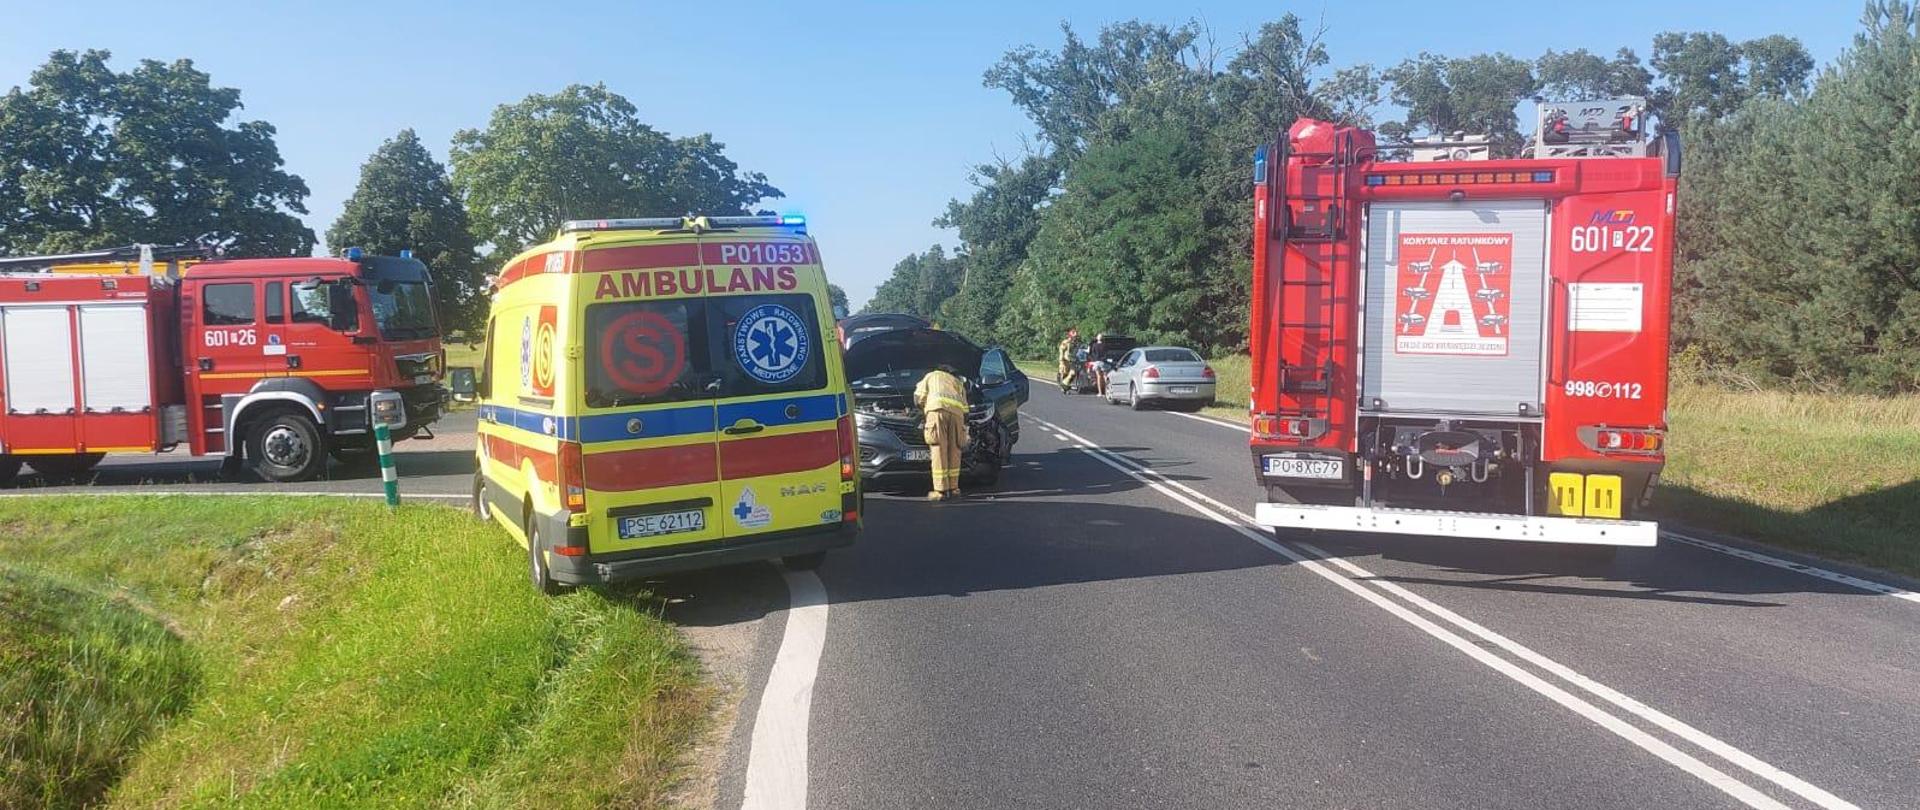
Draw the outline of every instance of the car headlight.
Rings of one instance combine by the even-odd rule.
[[[855,418],[855,423],[858,428],[874,428],[878,426],[878,421],[876,417],[865,413],[856,413]]]

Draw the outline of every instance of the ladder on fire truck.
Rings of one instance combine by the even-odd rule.
[[[32,256],[0,257],[0,273],[59,273],[105,275],[144,275],[177,278],[183,270],[194,264],[214,258],[214,252],[207,247],[196,245],[170,245],[136,244],[74,253]]]
[[[1337,132],[1332,152],[1293,152],[1288,133],[1282,130],[1276,144],[1275,164],[1267,173],[1272,214],[1269,218],[1270,238],[1280,240],[1271,262],[1276,276],[1275,323],[1278,329],[1278,381],[1281,394],[1294,398],[1300,417],[1323,422],[1332,418],[1333,377],[1336,367],[1334,353],[1344,341],[1335,327],[1339,304],[1335,294],[1335,280],[1341,277],[1342,265],[1355,259],[1342,253],[1350,201],[1348,195],[1351,165],[1359,161],[1350,132]],[[1301,173],[1328,173],[1331,177],[1331,193],[1324,193],[1326,177],[1308,185],[1307,193],[1289,198],[1289,170],[1295,159],[1308,162]],[[1325,251],[1301,250],[1304,255],[1323,253],[1324,262],[1288,261],[1289,245],[1320,245]],[[1291,320],[1290,300],[1297,294],[1303,296],[1297,320]],[[1298,220],[1294,206],[1300,204]]]

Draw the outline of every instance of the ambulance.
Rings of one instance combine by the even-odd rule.
[[[477,516],[497,522],[527,548],[529,577],[542,592],[750,560],[781,558],[793,569],[817,567],[828,549],[852,544],[861,526],[861,497],[849,393],[824,271],[803,217],[789,216],[704,216],[568,221],[554,241],[527,249],[504,266],[496,279],[477,390],[480,405],[473,507]]]

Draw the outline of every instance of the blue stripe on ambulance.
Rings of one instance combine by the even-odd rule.
[[[715,432],[714,404],[709,401],[692,406],[589,415],[580,418],[580,440],[587,443],[670,437]],[[631,430],[631,421],[639,420],[638,431]]]
[[[749,402],[725,402],[718,406],[718,423],[723,426],[732,425],[744,418],[769,426],[834,420],[844,412],[844,399],[838,394],[816,395]],[[797,415],[790,418],[785,411],[790,406],[797,406]]]
[[[540,435],[552,436],[564,440],[572,440],[577,432],[575,418],[556,416],[541,412],[522,410],[500,405],[481,405],[479,414],[481,419]]]

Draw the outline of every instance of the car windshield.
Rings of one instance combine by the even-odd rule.
[[[1149,362],[1201,362],[1201,358],[1193,350],[1178,348],[1171,349],[1156,349],[1147,351],[1145,359]]]
[[[381,336],[386,339],[417,339],[434,337],[437,333],[430,288],[426,283],[383,281],[368,286],[372,307]]]

